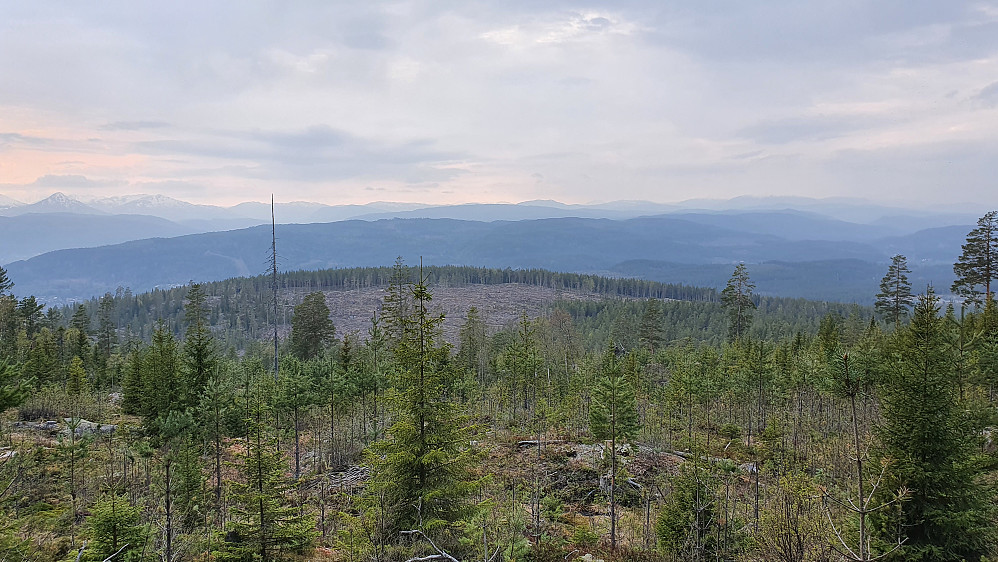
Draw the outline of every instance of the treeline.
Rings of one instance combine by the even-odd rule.
[[[597,316],[609,306],[609,316],[619,317],[616,307],[627,305],[614,299],[658,299],[683,302],[666,304],[673,329],[669,339],[690,337],[699,341],[720,342],[724,337],[724,327],[717,321],[721,314],[719,293],[713,289],[632,279],[545,271],[444,266],[423,268],[427,286],[434,287],[518,283],[569,291],[584,291],[608,297],[605,302],[577,304],[566,301],[557,305],[579,319]],[[168,289],[160,289],[136,295],[124,288],[79,304],[49,309],[44,324],[52,330],[69,327],[74,316],[85,315],[91,326],[110,321],[117,327],[121,339],[149,342],[158,322],[179,337],[182,333],[184,304],[189,288],[185,286]],[[209,323],[224,345],[241,349],[250,342],[266,338],[273,327],[272,282],[268,275],[200,284],[211,305]],[[389,286],[392,267],[287,272],[278,275],[278,326],[290,326],[292,308],[311,292]],[[816,329],[821,318],[830,312],[846,317],[871,315],[869,309],[843,304],[763,296],[754,296],[758,308],[772,321],[755,327],[755,337],[772,337]],[[621,311],[626,317],[634,311]],[[604,337],[609,333],[602,331],[598,337]],[[625,332],[619,338],[629,337]]]

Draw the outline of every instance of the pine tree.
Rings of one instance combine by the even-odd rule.
[[[12,294],[11,291],[14,285],[12,281],[9,279],[8,274],[6,269],[0,266],[0,297]]]
[[[911,284],[906,275],[911,272],[907,265],[905,255],[898,254],[892,257],[892,262],[880,285],[881,292],[877,294],[875,309],[896,327],[900,326],[902,319],[908,315],[908,311],[916,302],[911,290]]]
[[[982,293],[985,301],[992,297],[991,282],[998,278],[998,211],[990,211],[977,221],[978,226],[968,234],[966,243],[962,247],[962,254],[954,265],[954,272],[957,278],[951,288],[954,293],[963,297],[970,303],[982,304]]]
[[[918,298],[910,325],[896,334],[881,395],[883,421],[879,433],[883,458],[893,460],[892,470],[897,486],[884,486],[887,490],[904,486],[911,490],[911,498],[904,503],[900,521],[881,511],[878,530],[882,539],[889,543],[899,526],[908,538],[899,554],[904,560],[915,561],[977,560],[993,545],[995,531],[990,516],[991,492],[979,482],[977,469],[973,458],[978,430],[965,405],[960,401],[951,348],[946,337],[945,319],[939,316],[938,298],[930,292]]]
[[[729,341],[733,342],[742,339],[747,333],[752,321],[752,316],[756,306],[752,298],[752,293],[755,286],[750,279],[745,264],[738,264],[721,295],[721,301],[729,316]]]
[[[305,361],[322,356],[325,349],[333,340],[335,335],[335,328],[330,317],[330,311],[325,301],[325,296],[320,292],[313,292],[305,297],[302,303],[295,306],[290,339],[292,352],[300,359]]]
[[[619,363],[616,358],[614,349],[612,347],[603,354],[600,376],[593,391],[593,402],[590,412],[590,427],[595,439],[611,441],[610,499],[611,513],[611,548],[616,550],[616,505],[617,441],[635,438],[639,427],[639,421],[634,391],[626,377],[622,375]]]

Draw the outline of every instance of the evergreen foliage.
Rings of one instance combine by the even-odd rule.
[[[87,374],[82,360],[79,356],[74,356],[69,367],[67,377],[67,393],[73,396],[77,396],[88,389],[87,378]]]
[[[268,430],[272,423],[273,412],[266,402],[264,393],[274,391],[267,386],[259,386],[251,398],[250,417],[246,422],[249,429],[239,467],[241,481],[233,483],[230,500],[232,504],[231,521],[224,536],[224,543],[217,555],[218,561],[241,562],[278,560],[289,554],[301,554],[312,547],[315,539],[315,522],[296,501],[297,487],[284,474],[285,462]],[[257,384],[266,385],[264,378]]]
[[[441,316],[432,315],[428,308],[432,297],[423,279],[406,287],[412,306],[412,313],[401,318],[401,331],[393,350],[397,363],[389,396],[394,417],[386,439],[371,446],[375,477],[370,487],[370,498],[380,497],[391,512],[385,515],[387,538],[403,530],[420,529],[434,539],[449,545],[455,544],[456,523],[470,512],[469,496],[477,487],[469,471],[478,454],[469,446],[473,430],[470,420],[450,394],[454,374],[449,363],[449,345],[438,343]]]
[[[10,408],[18,406],[27,398],[32,380],[23,378],[18,371],[6,360],[0,358],[0,414]]]
[[[899,555],[902,559],[913,561],[977,560],[993,546],[995,531],[991,516],[993,494],[978,479],[979,469],[974,457],[978,428],[968,410],[968,404],[960,399],[951,349],[947,341],[945,321],[939,314],[938,299],[931,293],[919,297],[910,325],[896,334],[887,366],[888,370],[881,394],[884,421],[879,432],[882,457],[892,461],[891,470],[897,486],[887,488],[907,487],[911,492],[911,498],[904,503],[900,521],[884,514],[879,527],[880,537],[890,544],[894,530],[901,528],[906,541]]]
[[[142,394],[140,411],[148,426],[154,429],[158,426],[159,418],[165,418],[173,410],[183,409],[184,385],[181,376],[178,345],[171,332],[161,325],[154,332],[152,342],[142,359],[141,380]]]
[[[621,372],[621,366],[615,354],[615,350],[612,346],[603,355],[600,373],[593,391],[593,402],[590,412],[590,429],[595,438],[601,440],[610,440],[611,463],[610,472],[611,540],[611,548],[616,550],[616,491],[617,469],[617,442],[635,438],[639,428],[639,421],[634,393],[631,383]]]
[[[133,562],[141,560],[141,555],[145,548],[149,533],[148,527],[142,523],[140,507],[132,504],[126,497],[111,493],[104,496],[91,507],[87,523],[90,539],[84,552],[86,561],[103,561],[115,554],[114,560]]]
[[[741,290],[758,309],[730,344],[731,311],[711,291],[681,293],[694,301],[661,300],[667,286],[536,271],[427,268],[415,281],[401,260],[396,266],[282,275],[285,309],[316,290],[364,286],[386,289],[369,331],[327,340],[320,354],[305,360],[292,355],[293,337],[281,341],[281,369],[276,380],[264,366],[271,363],[272,302],[247,278],[134,295],[123,289],[70,311],[44,313],[32,300],[0,296],[0,406],[20,406],[0,417],[0,559],[73,560],[83,540],[91,540],[102,515],[93,505],[116,497],[141,510],[120,527],[142,530],[143,560],[430,560],[566,560],[585,553],[607,560],[829,560],[833,547],[863,551],[867,559],[889,550],[899,528],[909,537],[895,559],[979,559],[993,556],[994,498],[984,484],[995,478],[990,406],[997,400],[998,312],[994,304],[965,313],[918,303],[912,322],[885,335],[867,307],[753,296],[747,276]],[[499,326],[491,306],[470,310],[463,328],[447,335],[460,345],[456,354],[444,340],[429,283],[462,284],[475,277],[484,282],[516,280],[554,287],[575,283],[616,298],[559,301],[535,318],[525,315]],[[868,515],[882,505],[870,528],[847,503],[858,501]],[[891,494],[904,484],[913,490],[899,512]],[[865,453],[870,447],[886,465],[884,483]],[[108,348],[101,331],[121,340]],[[600,488],[610,495],[608,519]]]
[[[333,340],[335,333],[335,328],[330,318],[330,311],[321,292],[313,292],[304,297],[303,302],[295,307],[290,340],[292,352],[300,359],[307,360],[319,357],[323,354],[325,349]]]
[[[875,302],[875,310],[896,327],[900,326],[902,319],[907,316],[910,308],[914,305],[915,301],[907,274],[911,273],[905,256],[898,254],[892,257],[892,262],[880,285],[881,292],[877,294],[877,298]]]
[[[6,269],[0,266],[0,298],[11,294],[11,291],[14,285],[12,281],[9,279],[8,274]]]
[[[660,547],[666,552],[681,559],[696,560],[707,560],[714,557],[717,551],[716,530],[719,526],[715,493],[716,479],[695,455],[691,461],[682,466],[678,475],[672,478],[672,489],[666,499],[657,521],[656,530]]]
[[[197,404],[203,391],[214,374],[217,366],[217,359],[214,340],[210,328],[205,294],[199,284],[192,283],[189,290],[185,307],[185,319],[187,326],[183,346],[183,358],[185,381],[184,405],[193,406]]]
[[[978,220],[977,227],[968,234],[966,243],[962,247],[962,252],[954,266],[954,272],[957,278],[951,288],[954,293],[963,297],[972,303],[981,304],[992,297],[991,282],[998,278],[998,211],[990,211]]]
[[[729,319],[729,331],[728,339],[732,342],[737,341],[746,335],[751,325],[753,312],[757,308],[752,298],[752,292],[755,286],[750,279],[745,264],[738,264],[721,295],[722,306],[726,309]]]

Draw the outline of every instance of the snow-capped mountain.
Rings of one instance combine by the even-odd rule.
[[[178,222],[197,220],[233,219],[242,217],[221,207],[194,204],[162,195],[136,194],[102,198],[92,201],[91,205],[105,212],[112,214],[134,214],[155,216]]]
[[[0,210],[2,210],[17,207],[24,204],[12,198],[4,195],[0,193]]]
[[[50,196],[36,203],[14,206],[1,211],[0,214],[11,216],[21,215],[31,213],[69,213],[91,215],[100,215],[105,213],[61,192],[56,192]]]

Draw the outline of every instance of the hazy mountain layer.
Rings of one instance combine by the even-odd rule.
[[[715,226],[667,216],[619,220],[575,218],[485,222],[432,219],[357,221],[301,225],[283,225],[278,228],[279,269],[288,270],[387,265],[400,255],[410,263],[453,265],[546,269],[574,272],[592,272],[712,286],[723,284],[735,262],[748,262],[760,293],[869,302],[872,298],[891,254],[903,248],[917,274],[926,271],[938,288],[948,288],[949,277],[943,278],[960,251],[959,243],[969,227],[956,227],[927,235],[923,233],[861,242],[817,240],[793,240],[778,236]],[[31,293],[45,300],[83,298],[122,286],[141,291],[156,287],[264,273],[267,267],[272,232],[269,225],[233,231],[129,242],[107,247],[57,251],[7,266],[19,294]]]

